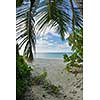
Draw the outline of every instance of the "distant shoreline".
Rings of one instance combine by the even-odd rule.
[[[39,53],[74,53],[72,52],[36,52]]]
[[[46,60],[44,59],[49,60],[63,60],[63,58],[34,58],[34,60],[38,59],[39,60]]]
[[[37,58],[41,59],[39,58],[44,59],[63,59],[63,58],[65,54],[70,55],[73,53],[71,52],[46,52],[42,53],[36,53],[35,58],[39,59]]]

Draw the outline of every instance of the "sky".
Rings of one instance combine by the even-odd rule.
[[[56,33],[50,32],[46,33],[45,35],[41,35],[41,36],[37,38],[36,49],[37,52],[71,52],[71,47],[69,45],[67,40],[62,41],[60,35]],[[69,35],[70,34],[66,34],[65,38],[66,36],[66,39]]]
[[[44,33],[39,37],[35,40],[37,40],[36,47],[36,52],[71,52],[71,47],[69,45],[67,40],[66,39],[67,37],[68,39],[69,34],[68,33],[64,33],[67,34],[65,36],[65,41],[62,41],[60,35],[59,36],[57,32],[54,31],[56,30],[54,26],[54,29],[50,30],[49,29],[48,27],[47,29],[47,33],[46,31],[44,35]],[[40,1],[45,1],[43,0],[42,0]],[[71,15],[71,12],[70,13]]]
[[[71,47],[69,45],[67,40],[65,39],[63,42],[61,39],[60,35],[57,35],[59,34],[55,32],[53,28],[53,32],[51,29],[50,31],[48,27],[47,30],[45,33],[44,35],[44,33],[35,40],[37,40],[36,45],[36,52],[71,52]],[[66,34],[65,37],[66,38],[68,38],[69,34],[68,33],[64,33]]]

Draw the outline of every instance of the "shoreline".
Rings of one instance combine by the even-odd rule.
[[[34,58],[34,62],[36,60],[65,60],[62,58]]]

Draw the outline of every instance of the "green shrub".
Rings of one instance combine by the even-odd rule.
[[[68,41],[69,44],[72,48],[73,54],[69,56],[66,54],[64,56],[64,62],[67,62],[67,65],[65,69],[69,72],[71,72],[74,67],[79,68],[83,66],[83,29],[75,29],[73,33],[69,36]]]
[[[55,95],[59,94],[60,90],[60,87],[53,84],[48,84],[50,85],[46,88],[50,94],[55,94]]]
[[[32,68],[27,65],[24,60],[22,56],[18,56],[17,54],[16,59],[16,96],[17,100],[22,100],[23,97],[28,85],[29,85],[29,81],[32,69]]]
[[[38,85],[39,85],[43,84],[47,76],[47,72],[46,71],[42,71],[44,72],[40,73],[40,75],[34,77],[34,78],[33,82]]]

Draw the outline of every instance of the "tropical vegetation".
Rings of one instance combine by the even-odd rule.
[[[75,52],[69,57],[66,55],[64,56],[65,62],[68,62],[67,66],[75,66],[79,67],[83,65],[82,64],[81,62],[83,61],[82,52],[83,49],[82,44],[82,16],[80,13],[80,9],[76,6],[76,2],[73,1],[75,0],[30,0],[27,5],[25,4],[23,4],[25,0],[16,0],[16,84],[17,100],[23,100],[23,96],[27,88],[29,79],[31,74],[32,68],[27,65],[25,61],[26,61],[30,62],[34,60],[34,56],[36,52],[36,46],[35,48],[36,42],[36,37],[42,33],[45,33],[46,29],[50,29],[55,28],[56,32],[60,35],[62,40],[64,40],[65,35],[70,30],[74,32],[69,36],[68,40],[70,45],[72,46],[72,50]],[[40,84],[42,81],[44,85],[45,83],[45,89],[49,89],[47,88],[49,87],[51,91],[55,94],[57,94],[59,91],[59,87],[49,83],[46,81],[44,81],[47,75],[47,73],[46,72],[41,75],[34,78],[34,82],[38,84]],[[21,50],[23,51],[23,55],[21,57],[19,51]],[[66,68],[69,69],[69,68],[70,67]]]
[[[27,88],[30,84],[30,77],[32,69],[32,68],[27,65],[24,60],[22,56],[18,56],[17,54],[16,59],[16,99],[19,100],[23,100],[24,94],[27,89]]]
[[[66,69],[68,72],[72,72],[72,73],[76,74],[79,72],[77,71],[82,71],[83,65],[83,29],[75,29],[71,35],[69,36],[68,41],[69,44],[72,48],[73,54],[69,56],[66,54],[64,56],[64,62],[67,62]],[[76,70],[79,68],[81,70]]]

